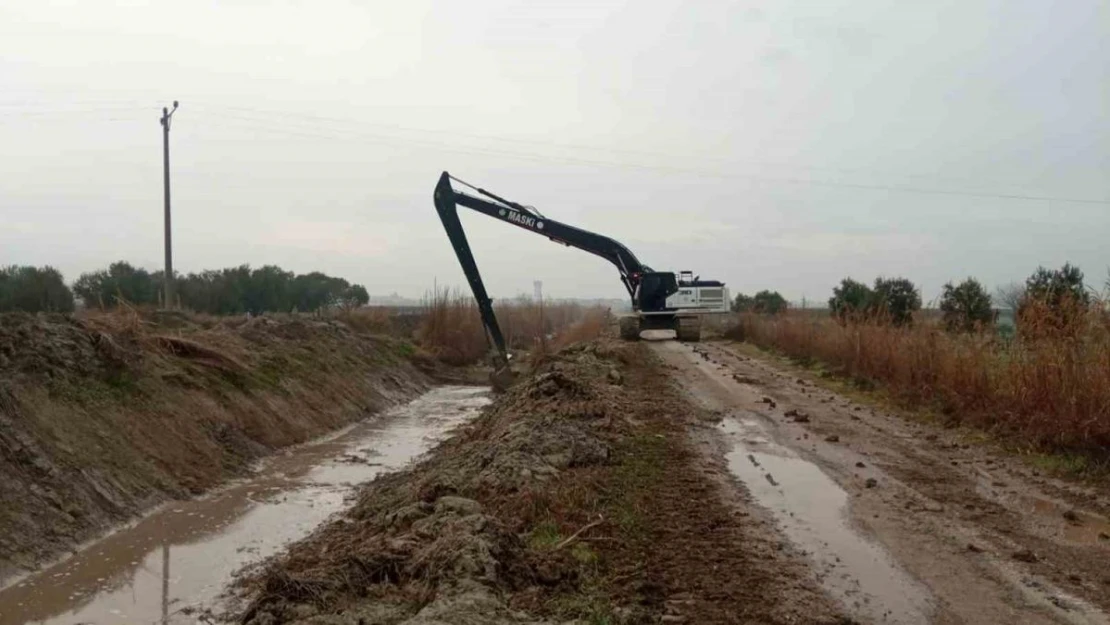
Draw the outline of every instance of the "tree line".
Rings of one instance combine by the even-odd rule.
[[[949,282],[943,286],[938,307],[944,327],[951,332],[970,332],[993,327],[997,320],[996,302],[1013,311],[1018,327],[1031,331],[1034,327],[1060,330],[1090,308],[1093,300],[1091,290],[1085,285],[1083,271],[1067,262],[1062,268],[1054,270],[1040,267],[1022,283],[1016,283],[1000,287],[993,298],[979,280],[971,277],[957,283]],[[921,291],[907,278],[877,278],[871,286],[847,276],[835,287],[828,301],[829,313],[843,323],[858,321],[880,321],[900,325],[913,324],[915,312],[922,308]],[[785,311],[789,305],[786,299],[776,291],[763,290],[752,296],[739,293],[731,306],[734,311],[775,314]],[[1110,291],[1110,278],[1106,286]]]
[[[176,304],[189,310],[214,314],[230,314],[301,311],[313,311],[325,308],[357,307],[368,303],[370,297],[364,286],[318,272],[299,274],[271,265],[255,268],[242,266],[175,275]],[[81,274],[72,286],[67,285],[59,271],[51,267],[12,266],[0,269],[0,311],[51,312],[72,312],[79,300],[85,307],[111,309],[123,304],[161,306],[164,292],[163,272],[138,268],[119,260],[105,269]]]

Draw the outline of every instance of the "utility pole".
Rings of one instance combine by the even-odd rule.
[[[171,309],[175,307],[175,300],[174,276],[172,264],[171,206],[170,184],[169,139],[170,124],[173,113],[177,110],[179,103],[175,99],[172,110],[163,107],[163,113],[160,121],[163,131],[164,198],[164,249],[165,253],[164,286],[164,308]]]

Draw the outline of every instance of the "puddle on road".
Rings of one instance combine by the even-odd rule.
[[[1021,493],[985,470],[978,469],[976,488],[979,494],[989,500],[998,500],[1025,513],[1022,519],[1028,524],[1059,541],[1085,546],[1092,545],[1110,547],[1110,520],[1103,516],[1085,511],[1075,509],[1063,502],[1045,497]]]
[[[209,606],[240,568],[274,554],[290,542],[305,536],[332,514],[345,508],[356,484],[370,480],[379,473],[399,469],[446,436],[450,429],[474,417],[489,400],[487,389],[477,387],[440,387],[406,404],[329,437],[288,450],[265,461],[255,475],[200,499],[169,503],[143,519],[92,544],[78,554],[0,591],[0,625],[41,624],[196,623],[195,611]]]
[[[815,465],[802,459],[792,451],[775,443],[760,423],[756,420],[727,418],[720,425],[732,447],[726,458],[731,472],[743,481],[757,502],[771,512],[787,537],[815,563],[818,577],[825,588],[853,611],[856,616],[869,622],[907,624],[929,622],[930,604],[925,591],[897,565],[881,547],[867,540],[852,528],[847,515],[848,495]]]
[[[1110,521],[1103,517],[1083,511],[1077,511],[1068,506],[1047,499],[1036,497],[1022,497],[1021,502],[1029,512],[1041,518],[1046,526],[1064,541],[1085,545],[1097,544],[1110,546]]]

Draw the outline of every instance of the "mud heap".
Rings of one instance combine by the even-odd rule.
[[[118,313],[75,316],[0,314],[0,511],[0,577],[33,567],[167,499],[191,496],[246,470],[251,461],[279,447],[304,441],[412,396],[428,386],[428,377],[413,366],[413,348],[404,342],[357,333],[339,322],[294,317],[221,319],[174,314],[158,316]]]
[[[281,556],[244,576],[236,593],[246,607],[234,616],[248,624],[427,625],[446,623],[655,622],[666,614],[677,622],[835,623],[826,601],[805,587],[803,567],[774,562],[780,549],[771,539],[749,532],[737,510],[721,500],[719,484],[707,474],[725,469],[706,466],[686,434],[696,419],[706,417],[684,401],[645,347],[603,340],[574,346],[555,355],[507,392],[479,417],[409,470],[381,477],[364,487],[354,508]],[[761,605],[748,599],[766,592],[791,599],[783,605]]]

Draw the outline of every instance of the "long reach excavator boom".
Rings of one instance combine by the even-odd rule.
[[[534,208],[522,205],[470,184],[443,172],[434,191],[435,206],[476,300],[486,332],[495,349],[495,369],[502,370],[508,367],[509,352],[457,211],[460,205],[560,243],[605,258],[617,268],[621,281],[628,293],[634,315],[621,319],[621,336],[626,339],[637,339],[641,329],[676,329],[679,340],[697,340],[700,329],[698,313],[728,311],[728,298],[724,283],[693,278],[691,272],[682,272],[681,278],[670,272],[657,272],[642,263],[626,246],[611,238],[547,218]],[[477,195],[455,191],[452,181],[472,189]]]

